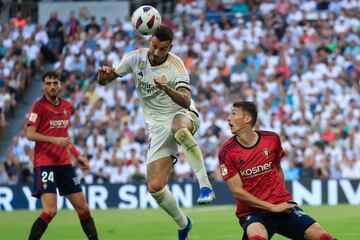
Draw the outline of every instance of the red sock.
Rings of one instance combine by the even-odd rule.
[[[48,223],[52,220],[52,216],[51,216],[45,212],[41,212],[40,217],[46,224],[50,224]]]
[[[97,232],[94,220],[93,219],[91,216],[90,212],[89,211],[79,215],[81,225],[85,233],[89,240],[98,240]]]
[[[253,235],[255,236],[248,237],[248,240],[267,240],[267,239],[258,235]]]
[[[334,240],[334,238],[329,234],[325,232],[321,235],[320,240]]]
[[[89,211],[84,213],[80,215],[79,216],[80,220],[85,220],[91,217],[91,215]]]

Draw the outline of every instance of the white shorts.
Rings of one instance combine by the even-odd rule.
[[[185,115],[194,123],[194,128],[192,134],[196,132],[199,127],[199,119],[197,115],[193,112],[188,110],[184,110],[175,113],[172,118],[167,119],[169,120],[164,121],[162,125],[156,128],[150,129],[148,139],[149,147],[148,145],[147,160],[147,164],[148,164],[162,158],[168,157],[172,157],[173,159],[177,159],[178,148],[178,144],[175,139],[171,131],[171,127],[173,119],[176,115],[181,114]]]

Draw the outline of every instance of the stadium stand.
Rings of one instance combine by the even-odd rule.
[[[217,148],[230,135],[226,118],[230,103],[236,99],[255,101],[260,108],[257,128],[276,131],[280,136],[287,155],[282,162],[286,179],[291,180],[302,178],[339,178],[360,179],[360,42],[360,5],[358,1],[349,0],[325,1],[281,0],[277,1],[213,0],[181,0],[168,3],[163,1],[156,7],[163,11],[164,23],[174,28],[176,35],[173,49],[184,61],[191,78],[196,103],[200,111],[201,122],[197,137],[202,146],[206,167],[213,180],[221,179],[217,164]],[[65,26],[65,35],[60,36],[45,30],[44,26],[27,22],[24,28],[14,25],[14,21],[1,27],[0,52],[0,125],[6,125],[7,116],[15,107],[25,89],[29,77],[45,59],[53,63],[53,67],[61,73],[64,90],[63,96],[75,103],[75,113],[72,119],[73,128],[70,133],[80,151],[90,160],[91,170],[85,173],[78,171],[84,183],[123,182],[143,182],[145,175],[145,155],[147,147],[145,127],[132,78],[128,76],[106,87],[98,86],[95,81],[96,71],[100,65],[115,63],[131,50],[146,46],[146,39],[134,34],[128,17],[111,24],[104,16],[100,21],[94,17],[85,25],[73,13],[65,23],[56,19],[55,11],[46,25],[56,27]],[[8,150],[6,160],[0,167],[0,183],[14,184],[30,181],[32,153],[33,144],[25,140],[25,125]],[[190,169],[182,161],[174,169],[174,177],[183,181],[193,181]],[[58,52],[51,52],[48,43],[56,47]]]

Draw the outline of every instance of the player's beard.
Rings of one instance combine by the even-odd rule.
[[[152,65],[157,65],[159,63],[159,59],[152,54],[149,54],[149,58]]]
[[[56,98],[57,96],[58,95],[56,90],[51,90],[50,95],[52,98]]]
[[[161,59],[150,52],[149,53],[149,58],[151,65],[156,66],[154,65],[158,65],[164,62],[167,57],[167,55],[165,56]]]
[[[56,101],[58,97],[58,91],[56,90],[50,90],[50,91],[47,95],[52,101]]]

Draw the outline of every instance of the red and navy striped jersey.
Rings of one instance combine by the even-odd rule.
[[[276,133],[267,131],[256,131],[259,136],[257,143],[251,147],[242,146],[237,140],[235,136],[231,138],[223,144],[219,151],[219,163],[222,176],[225,181],[233,177],[237,174],[240,175],[244,189],[259,199],[275,204],[291,201],[291,194],[285,189],[284,183],[277,171],[276,166],[280,163],[281,159],[285,154],[282,148],[279,137]],[[257,212],[261,212],[262,210],[251,207],[244,202],[237,200],[237,210],[236,214],[239,218],[247,214]]]
[[[37,132],[43,135],[57,137],[68,137],[68,129],[70,125],[70,117],[72,113],[72,104],[60,98],[60,102],[58,106],[51,104],[43,95],[43,97],[34,102],[29,112],[29,116],[27,120],[27,126],[33,126],[37,127]],[[42,142],[36,141],[34,153],[34,168],[41,166],[49,166],[66,165],[71,164],[70,157],[66,147],[59,147],[54,144],[47,142]]]

